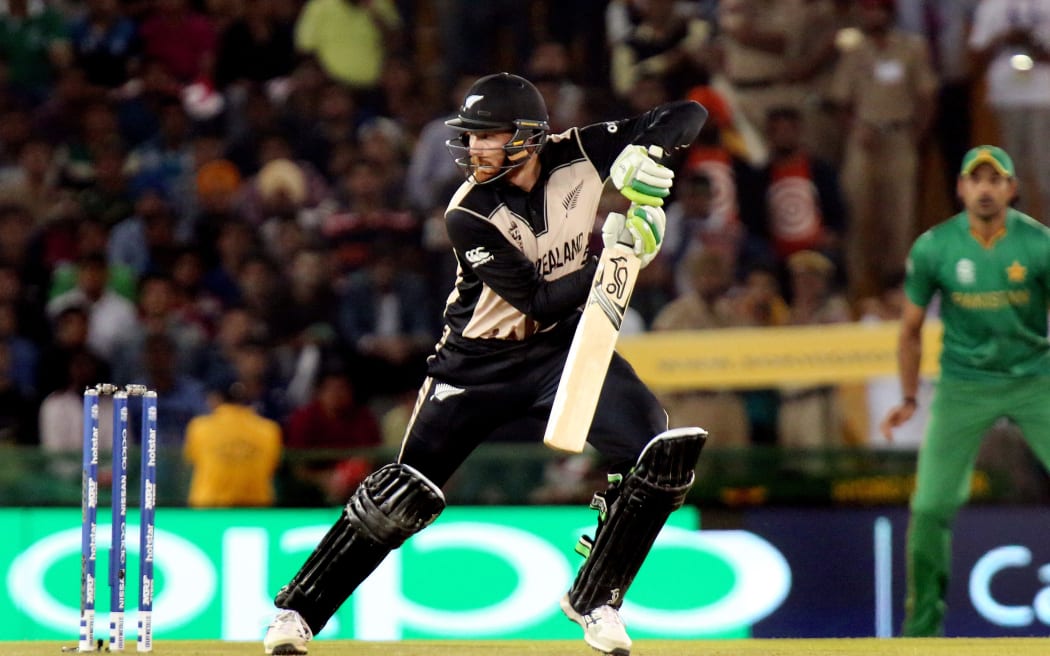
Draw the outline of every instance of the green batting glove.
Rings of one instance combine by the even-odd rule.
[[[633,237],[633,250],[640,260],[642,268],[647,265],[658,255],[665,233],[666,219],[664,211],[660,208],[647,205],[632,204],[626,214],[625,228]]]
[[[663,205],[663,199],[669,195],[675,173],[652,158],[662,156],[662,149],[658,146],[650,146],[648,150],[643,145],[627,145],[614,161],[610,171],[610,178],[617,189],[634,204],[659,207]]]

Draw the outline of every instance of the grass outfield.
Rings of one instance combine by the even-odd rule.
[[[1050,652],[1050,640],[1041,638],[956,639],[893,639],[745,640],[723,641],[637,641],[631,656],[967,656],[1044,656]],[[471,656],[475,655],[572,656],[597,656],[581,641],[445,641],[375,642],[321,641],[310,644],[310,656]],[[157,641],[152,652],[160,656],[220,656],[262,655],[261,643],[207,641]],[[74,642],[0,642],[0,654],[7,656],[54,656]],[[127,641],[125,654],[135,654],[135,642]]]

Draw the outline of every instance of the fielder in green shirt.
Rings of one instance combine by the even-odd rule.
[[[1009,207],[1019,188],[1013,162],[1006,152],[994,146],[978,146],[964,156],[956,188],[966,210],[923,233],[914,243],[907,262],[906,297],[897,352],[903,401],[889,411],[882,423],[882,432],[892,440],[892,429],[908,420],[915,412],[921,354],[921,331],[928,303],[938,293],[944,330],[940,375],[920,452],[907,541],[907,594],[903,632],[906,637],[943,635],[946,591],[950,571],[951,531],[956,512],[969,499],[970,483],[981,439],[994,422],[1004,416],[1016,423],[1044,467],[1050,468],[1050,343],[1047,338],[1047,311],[1050,294],[1050,230],[1032,218]]]

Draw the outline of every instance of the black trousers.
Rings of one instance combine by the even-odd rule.
[[[544,425],[551,409],[564,364],[565,354],[535,362],[526,374],[512,380],[470,385],[452,385],[429,377],[423,383],[398,461],[416,469],[437,485],[442,486],[477,446],[496,434],[504,434],[520,423],[523,427]],[[615,353],[604,383],[596,412],[587,440],[608,463],[611,472],[625,473],[636,461],[642,450],[655,435],[667,430],[667,415],[653,394],[638,377],[631,366]]]

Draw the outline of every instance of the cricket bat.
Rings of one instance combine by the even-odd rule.
[[[585,306],[568,353],[544,436],[544,443],[551,448],[577,454],[583,450],[618,337],[620,329],[640,268],[640,261],[631,248],[620,243],[612,247],[603,249]]]

